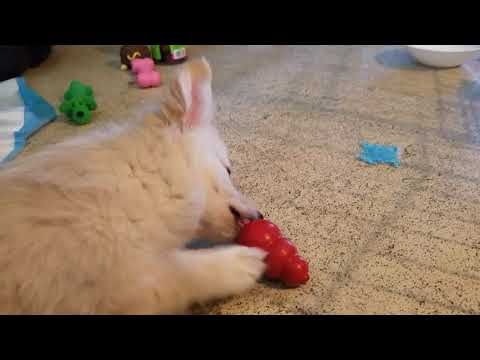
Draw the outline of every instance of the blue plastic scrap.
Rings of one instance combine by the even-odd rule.
[[[0,164],[12,160],[23,150],[26,145],[28,138],[41,128],[52,121],[56,119],[56,111],[47,101],[28,86],[23,77],[19,77],[0,82]]]
[[[388,164],[393,166],[397,168],[400,166],[399,154],[399,150],[397,146],[386,145],[370,144],[367,142],[362,142],[361,145],[362,149],[359,158],[359,160],[372,165],[379,164]]]

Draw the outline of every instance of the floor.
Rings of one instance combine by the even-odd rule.
[[[462,68],[437,71],[417,65],[401,47],[367,46],[193,46],[188,48],[191,56],[206,55],[214,70],[214,91],[218,104],[217,122],[231,151],[235,178],[241,189],[255,199],[266,216],[279,225],[310,263],[311,281],[299,289],[287,289],[265,282],[246,295],[195,309],[195,313],[231,314],[464,314],[480,313],[480,194],[480,84],[473,81],[480,72],[480,61],[474,59]],[[94,86],[99,107],[90,128],[108,121],[124,121],[134,111],[161,96],[162,89],[141,91],[135,88],[127,74],[119,70],[118,46],[59,46],[45,65],[26,73],[28,83],[56,107],[70,79],[77,79]],[[399,145],[402,152],[401,168],[367,165],[357,160],[362,140],[378,143]],[[22,157],[83,131],[86,127],[75,127],[60,118],[33,136]],[[172,67],[160,67],[163,77],[171,76]]]

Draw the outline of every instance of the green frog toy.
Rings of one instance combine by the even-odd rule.
[[[79,81],[73,80],[64,95],[64,100],[59,109],[63,113],[64,113],[69,120],[78,125],[84,125],[91,122],[92,113],[97,107],[91,86],[85,85]]]

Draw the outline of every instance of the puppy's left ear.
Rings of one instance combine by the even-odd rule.
[[[211,85],[212,81],[212,74],[210,66],[206,59],[202,58],[190,61],[181,69],[176,82],[180,90],[181,102],[183,107],[184,113],[182,120],[182,128],[192,128],[208,124],[212,119],[214,108]]]

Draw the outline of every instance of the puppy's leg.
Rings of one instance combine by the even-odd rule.
[[[121,306],[115,312],[134,314],[166,314],[181,313],[187,310],[192,304],[230,296],[242,293],[253,287],[264,272],[265,266],[263,260],[266,254],[258,249],[236,246],[199,250],[174,250],[158,260],[157,264],[150,264],[137,272],[137,279],[126,284],[125,291],[117,291],[115,296],[118,301],[113,301]]]
[[[265,269],[265,265],[263,261],[267,253],[259,249],[238,246],[231,246],[227,247],[199,250],[180,250],[175,253],[176,263],[180,272],[184,277],[192,302],[201,302],[230,296],[242,293],[250,289],[255,285],[257,280],[261,277]]]

